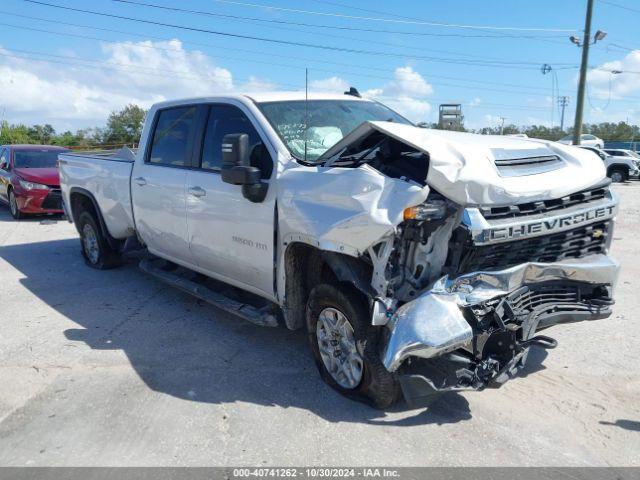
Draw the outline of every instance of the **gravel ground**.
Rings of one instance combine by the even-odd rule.
[[[318,379],[303,333],[257,327],[239,320],[142,274],[134,264],[103,273],[84,266],[74,226],[62,221],[40,219],[13,222],[5,206],[0,208],[0,465],[68,466],[359,465],[417,466],[575,466],[640,465],[640,363],[638,357],[640,326],[633,312],[640,308],[637,291],[640,281],[638,238],[640,231],[640,183],[614,186],[621,197],[621,211],[615,233],[613,254],[623,265],[614,314],[609,320],[556,327],[548,332],[560,342],[552,352],[533,350],[526,372],[500,389],[443,396],[428,409],[412,410],[403,405],[385,413],[340,397]]]

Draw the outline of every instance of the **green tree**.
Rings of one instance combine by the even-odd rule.
[[[141,133],[143,122],[146,114],[145,110],[134,104],[129,104],[122,110],[112,112],[109,117],[102,141],[106,144],[138,144]]]
[[[28,128],[28,134],[32,141],[42,144],[49,144],[54,137],[56,133],[54,128],[49,124],[43,125],[35,125]]]
[[[16,125],[9,125],[8,121],[3,121],[0,125],[0,144],[23,144],[36,143],[30,136],[28,127],[22,124]]]

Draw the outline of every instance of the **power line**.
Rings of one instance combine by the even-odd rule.
[[[413,20],[417,19],[413,17],[404,16],[391,12],[369,9],[367,8],[357,7],[350,5],[332,1],[326,0],[311,0],[317,3],[320,3],[335,6],[346,8],[353,10],[361,11],[381,15],[386,15],[398,18]]]
[[[614,43],[609,43],[607,46],[608,48],[611,47],[617,48],[626,51],[633,51],[640,50],[640,47],[633,48],[629,47],[628,47]]]
[[[256,36],[224,32],[161,22],[108,13],[76,8],[49,3],[36,0],[23,0],[24,2],[46,6],[66,10],[120,19],[142,23],[191,31],[235,38],[239,38],[270,43],[288,45],[349,53],[420,59],[443,63],[467,65],[486,67],[495,67],[526,70],[531,70],[525,65],[539,65],[535,62],[520,62],[516,64],[508,62],[470,60],[456,59],[407,54],[399,54],[391,52],[368,50],[353,49],[349,48],[289,41]]]
[[[161,73],[168,71],[163,69],[156,69],[123,64],[115,64],[70,56],[45,54],[37,52],[32,53],[22,50],[3,49],[6,51],[15,51],[19,53],[30,53],[31,56],[19,55],[4,53],[0,49],[0,57],[23,59],[40,62],[68,65],[74,65],[92,69],[102,70],[103,69],[128,72],[130,68],[141,69],[144,71],[139,71],[129,72],[139,75],[144,75],[156,77],[194,79],[214,79],[218,78],[227,79],[229,78],[211,74],[203,75],[178,75],[174,74],[168,75]],[[474,105],[474,108],[483,109],[491,109],[495,107],[506,109],[527,111],[534,110],[544,110],[544,107],[535,107],[518,105],[494,103],[486,103],[479,105]],[[448,101],[447,99],[437,98],[425,98],[424,101],[429,102],[444,102]],[[284,83],[278,83],[278,85],[289,87],[300,90],[303,86]],[[397,100],[403,98],[395,96],[374,96],[377,98],[392,100]],[[239,77],[234,80],[249,81],[253,80]],[[37,55],[47,57],[53,57],[53,59],[35,57],[32,55]],[[467,106],[471,103],[463,103]]]
[[[436,75],[429,75],[429,84],[440,86],[466,88],[474,88],[481,91],[497,91],[503,93],[509,93],[533,96],[547,96],[546,94],[493,88],[479,87],[473,84],[487,84],[495,86],[504,86],[535,90],[546,90],[545,87],[530,86],[524,85],[476,80],[472,81],[465,78]],[[152,36],[148,36],[130,32],[61,21],[54,21],[49,19],[0,11],[0,14],[9,15],[53,23],[95,30],[124,34],[146,39],[151,38],[164,41],[171,41],[171,38]],[[14,28],[53,34],[67,37],[69,36],[100,41],[114,42],[110,39],[76,34],[68,32],[57,32],[31,27],[15,25],[0,22],[3,25]],[[367,74],[345,70],[336,71],[314,67],[313,70],[333,74],[349,74],[357,77],[383,79],[390,81],[398,80],[395,77]],[[216,55],[216,58],[227,58],[236,61],[244,61],[254,63],[260,63],[287,68],[300,69],[299,65],[278,64],[270,61],[252,60],[232,56]],[[361,67],[344,63],[321,61],[283,55],[271,54],[280,57],[343,66],[347,66],[377,70],[388,73],[385,69],[374,67]],[[137,47],[167,51],[179,52],[184,50],[149,45],[140,43]],[[430,78],[441,78],[447,80],[456,80],[471,83],[472,85],[464,85],[440,82],[433,82]],[[230,50],[235,50],[262,55],[268,54],[266,52],[228,47],[224,47]],[[182,43],[214,48],[218,48],[218,45],[186,41]],[[616,96],[617,99],[636,99],[640,97],[628,96]],[[403,81],[413,83],[410,79]]]
[[[466,79],[454,77],[450,77],[434,75],[429,75],[429,80],[417,80],[403,79],[403,83],[420,83],[427,82],[432,85],[437,86],[465,88],[465,89],[474,88],[480,91],[487,91],[497,92],[505,94],[511,94],[547,97],[545,93],[534,93],[521,90],[510,90],[502,88],[478,87]],[[21,30],[32,31],[57,35],[64,37],[72,37],[112,43],[115,41],[106,38],[79,34],[68,32],[59,32],[37,28],[0,22],[0,25]],[[299,65],[284,64],[266,60],[242,58],[235,56],[228,56],[216,54],[215,58],[230,59],[234,61],[251,63],[253,64],[258,63],[285,68],[299,70],[303,67]],[[314,67],[313,70],[319,72],[324,72],[330,74],[345,74],[358,77],[367,78],[380,79],[388,81],[396,81],[397,77],[362,73],[342,69],[341,71],[332,70]],[[169,48],[141,43],[135,46],[141,48],[172,52],[185,52],[180,48]],[[460,80],[473,84],[469,85],[439,82],[431,80],[432,77],[456,80]],[[511,86],[522,89],[522,85],[512,84],[496,84],[492,82],[479,82],[491,84],[495,87],[500,85]]]
[[[322,60],[249,49],[216,45],[215,44],[180,40],[184,44],[213,48],[223,48],[227,50],[256,54],[262,56],[266,55],[312,63],[364,69],[368,71],[378,71],[393,74],[384,68],[373,66],[362,66],[349,63]],[[83,24],[48,19],[41,17],[18,14],[0,10],[0,14],[35,20],[62,25],[121,34],[146,39],[151,39],[170,42],[173,38],[145,35],[128,31],[94,26]],[[473,84],[483,84],[495,86],[503,86],[534,90],[547,90],[544,87],[478,80],[470,80],[466,78],[430,74],[428,78],[438,78],[448,80],[461,81]],[[101,41],[115,42],[114,40],[68,33],[63,33],[23,26],[18,26],[4,23],[4,25],[18,28],[67,36],[73,36]],[[339,70],[328,70],[314,67],[314,70],[337,74],[348,73],[362,77],[383,78],[395,81],[395,77],[388,77],[374,76],[357,72],[350,72],[343,69]],[[216,54],[216,58],[230,58],[236,61],[245,61],[237,56],[229,57],[221,56]],[[176,49],[167,49],[160,47],[138,44],[147,48],[155,48],[165,50],[178,50]],[[267,63],[274,65],[271,61]]]
[[[404,79],[403,82],[408,83],[420,83],[427,82],[431,85],[439,86],[465,88],[475,88],[481,91],[491,91],[503,93],[510,93],[519,95],[540,96],[546,96],[546,94],[540,93],[533,93],[521,91],[507,90],[503,88],[481,88],[473,86],[440,82],[434,82],[431,80],[416,80]],[[98,41],[112,42],[113,41],[105,38],[84,35],[67,32],[58,32],[30,27],[16,25],[0,22],[0,25],[18,29],[53,34],[61,36],[88,39]],[[231,59],[235,61],[243,61],[254,64],[259,63],[267,65],[299,70],[303,67],[297,65],[283,64],[265,60],[244,59],[232,56],[216,55],[217,58]],[[379,79],[390,81],[398,80],[394,77],[366,74],[350,71],[341,71],[351,76]],[[137,48],[151,49],[155,50],[173,52],[185,52],[185,50],[176,48],[168,48],[144,44],[136,44]],[[314,68],[314,71],[322,72],[333,74],[337,73],[336,71],[318,68]],[[13,49],[14,51],[45,55],[46,53]]]
[[[349,27],[334,27],[326,25],[317,25],[279,20],[267,20],[254,17],[246,17],[234,15],[223,14],[200,10],[188,9],[157,4],[148,2],[142,2],[130,0],[111,0],[114,2],[125,4],[147,7],[167,11],[177,12],[195,15],[202,15],[215,17],[230,18],[241,21],[253,21],[292,25],[300,25],[308,27],[335,28],[353,30],[363,30]],[[430,49],[431,48],[402,46],[402,48],[407,48],[422,51],[448,54],[472,58],[478,58],[477,56],[467,53],[451,51]],[[341,38],[353,41],[372,43],[398,48],[397,44],[387,42],[373,41],[368,39],[340,36],[332,36],[335,38]],[[516,64],[523,63],[513,60],[506,60],[488,57],[483,57],[485,61],[507,62]],[[398,33],[394,32],[375,30],[369,30],[367,31],[378,33]],[[287,29],[292,31],[315,34],[315,33],[297,29]],[[538,64],[541,62],[531,62],[531,64]],[[282,26],[277,28],[282,31]],[[406,34],[411,32],[401,32]]]
[[[281,25],[290,25],[316,28],[373,33],[379,33],[401,35],[437,37],[480,38],[514,38],[512,34],[476,34],[444,33],[422,32],[381,29],[366,28],[349,26],[342,26],[322,24],[313,24],[302,22],[298,22],[283,20],[270,19],[218,13],[160,5],[129,0],[111,0],[120,3],[144,6],[171,11],[211,16],[238,20],[243,21],[251,21],[276,24]],[[521,35],[515,38],[530,39],[546,39],[559,37],[560,36]],[[352,37],[345,37],[348,39],[355,39]],[[361,41],[370,41],[366,40],[357,39]]]
[[[344,18],[354,20],[361,20],[402,24],[407,24],[437,27],[467,29],[507,31],[534,31],[543,32],[572,33],[576,32],[576,29],[566,29],[536,28],[524,27],[475,25],[455,24],[407,19],[395,19],[376,17],[368,17],[328,12],[321,12],[268,5],[243,2],[232,0],[212,0],[218,3],[223,3],[255,8],[259,8],[293,13],[297,13],[330,17]]]
[[[211,74],[194,74],[184,75],[191,72],[162,69],[112,62],[99,61],[73,56],[69,56],[45,53],[26,50],[4,48],[0,48],[0,56],[6,57],[39,61],[50,63],[74,65],[97,69],[103,69],[119,71],[123,71],[131,73],[156,77],[191,79],[203,79],[212,80],[219,79],[226,80],[230,77]],[[274,84],[297,89],[301,86],[297,85],[278,82]],[[235,79],[244,82],[250,82],[256,80],[251,78],[235,77]],[[30,56],[1,53],[2,51],[15,52],[19,54],[25,54]],[[168,75],[164,72],[169,72],[172,74]],[[38,58],[39,55],[46,58]]]
[[[618,4],[617,3],[606,0],[599,0],[601,4],[602,3],[612,6],[629,11],[640,13],[640,9],[635,9],[630,7]]]

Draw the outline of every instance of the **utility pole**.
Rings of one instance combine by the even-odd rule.
[[[560,127],[563,132],[564,130],[564,124],[565,108],[568,106],[569,102],[569,97],[567,96],[562,96],[558,98],[558,103],[561,108],[561,123]]]
[[[585,23],[584,36],[582,41],[578,38],[574,36],[570,37],[571,42],[582,48],[582,57],[579,80],[573,137],[573,145],[580,145],[583,119],[584,99],[585,95],[589,53],[589,48],[591,44],[591,28],[594,0],[588,0]],[[606,32],[598,30],[595,35],[593,44],[605,38]]]
[[[504,129],[504,125],[506,118],[501,116],[502,117],[498,117],[502,120],[501,121],[500,135],[503,135]]]

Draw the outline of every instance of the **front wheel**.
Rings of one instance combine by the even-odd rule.
[[[14,190],[9,190],[8,195],[9,204],[10,212],[13,218],[17,220],[22,219],[23,215],[19,208],[17,204],[17,200],[13,191]]]
[[[381,328],[372,326],[368,309],[366,303],[358,293],[349,288],[338,289],[332,285],[322,284],[314,288],[310,295],[307,307],[307,328],[310,345],[317,367],[324,381],[336,390],[346,396],[369,403],[378,408],[387,408],[399,398],[399,386],[395,375],[387,371],[381,362],[378,347]]]
[[[611,172],[610,177],[613,183],[620,183],[625,181],[626,180],[626,176],[625,172],[619,169],[616,169]]]
[[[85,211],[79,214],[78,223],[83,257],[85,258],[85,263],[92,268],[103,270],[114,268],[120,265],[121,261],[120,254],[112,249],[110,247],[107,241],[94,218],[90,213]]]

